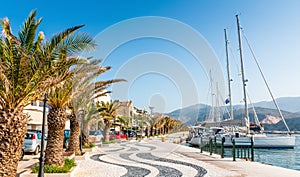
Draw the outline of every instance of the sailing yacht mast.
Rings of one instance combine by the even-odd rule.
[[[211,94],[211,104],[210,117],[210,121],[213,122],[214,122],[214,96],[213,85],[212,81],[213,82],[212,74],[211,69],[209,72],[210,76],[210,80]]]
[[[236,16],[237,23],[238,35],[239,49],[241,65],[242,80],[243,86],[244,101],[245,107],[245,114],[247,130],[247,134],[250,134],[250,126],[249,121],[248,108],[247,101],[246,88],[246,84],[247,80],[245,79],[244,72],[243,60],[242,49],[241,32],[239,20],[239,18],[237,14]]]
[[[226,29],[224,29],[225,37],[226,54],[227,70],[228,86],[228,92],[229,90],[228,97],[230,105],[230,119],[232,120],[234,119],[233,114],[232,100],[231,91],[231,81],[232,81],[230,77],[230,69],[229,64],[228,49],[228,42]]]

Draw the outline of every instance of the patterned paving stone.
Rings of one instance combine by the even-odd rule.
[[[95,155],[91,156],[91,159],[102,162],[115,165],[118,166],[119,166],[123,167],[127,169],[127,173],[120,177],[143,177],[151,173],[151,171],[147,169],[143,168],[135,167],[136,166],[123,165],[115,163],[104,161],[99,158],[105,154],[97,154],[99,155]]]
[[[140,163],[149,165],[154,167],[158,169],[159,171],[159,175],[158,173],[157,177],[181,177],[183,175],[179,170],[169,167],[159,165],[155,165],[150,163],[142,162],[135,160],[134,160],[129,157],[132,153],[127,153],[129,154],[120,154],[120,157],[125,159],[128,160],[134,161]]]
[[[198,172],[196,176],[194,177],[200,177],[204,176],[207,172],[205,169],[197,165],[190,163],[174,160],[165,158],[157,157],[153,155],[150,153],[139,153],[136,155],[140,158],[143,158],[144,159],[157,161],[166,162],[170,163],[183,165],[191,167],[197,170]]]
[[[134,145],[144,147],[149,148],[150,148],[150,151],[152,151],[156,149],[156,147],[142,144],[138,144],[138,143]]]

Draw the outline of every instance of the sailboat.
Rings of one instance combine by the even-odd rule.
[[[268,85],[260,67],[259,66],[257,60],[255,59],[256,63],[259,68],[261,74],[270,94],[279,113],[287,129],[289,134],[285,135],[272,136],[265,134],[261,132],[259,133],[255,132],[250,133],[251,127],[250,121],[249,120],[248,105],[247,101],[246,84],[247,80],[245,79],[244,68],[242,49],[241,29],[240,27],[239,18],[237,14],[236,16],[238,32],[239,50],[241,66],[242,80],[243,87],[244,101],[244,111],[247,130],[246,135],[245,137],[238,136],[236,137],[238,140],[242,140],[251,137],[253,137],[254,143],[254,148],[294,148],[295,146],[295,136],[291,136],[290,131],[281,112],[277,103]],[[226,138],[225,136],[225,146],[229,147],[232,146],[231,139],[232,137],[227,136]],[[229,94],[231,97],[230,88],[230,79],[228,63],[228,54],[226,55],[227,59],[228,82],[229,86]],[[257,121],[256,122],[255,126],[260,128],[262,131],[260,123],[259,125]],[[225,41],[226,39],[227,40],[226,30],[225,31]],[[231,110],[231,115],[233,118],[233,111]],[[226,53],[228,53],[227,48],[227,46],[226,47]],[[251,49],[252,53],[253,55],[253,51]],[[232,107],[232,106],[229,108],[232,109]]]
[[[229,120],[222,121],[219,123],[219,127],[211,127],[208,129],[202,126],[194,127],[197,131],[197,136],[195,136],[191,139],[190,144],[196,146],[201,146],[201,137],[206,139],[211,136],[218,136],[219,141],[223,137],[225,137],[224,147],[232,147],[232,138],[234,138],[238,141],[242,141],[244,142],[248,141],[251,136],[254,141],[254,148],[289,148],[293,149],[295,146],[295,136],[290,136],[290,130],[287,125],[284,118],[274,97],[259,66],[257,61],[255,60],[258,67],[265,83],[277,109],[289,133],[285,135],[281,134],[282,135],[273,136],[262,133],[263,128],[262,127],[257,119],[255,124],[250,123],[249,118],[247,98],[246,85],[247,80],[245,79],[243,58],[241,40],[241,32],[239,20],[238,15],[236,15],[238,34],[239,47],[241,67],[244,101],[244,110],[245,118],[238,120],[234,120],[233,112],[233,108],[231,100],[231,80],[229,71],[228,48],[228,42],[227,37],[226,30],[224,30],[225,34],[226,52],[227,69],[228,79],[228,83],[230,107],[230,113]],[[241,129],[246,128],[246,133],[236,132],[233,128],[237,129]],[[223,127],[231,127],[231,131],[224,134]],[[251,131],[255,127],[260,131]],[[254,106],[251,107],[254,109]],[[218,132],[222,132],[221,134]]]

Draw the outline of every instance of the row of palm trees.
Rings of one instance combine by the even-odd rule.
[[[88,137],[88,132],[90,124],[89,124],[92,120],[96,120],[101,121],[102,126],[104,126],[104,142],[109,142],[109,135],[111,128],[117,124],[120,126],[120,129],[125,129],[127,130],[132,128],[132,121],[138,122],[137,127],[134,127],[135,130],[144,130],[147,137],[159,135],[163,134],[167,134],[180,131],[187,131],[188,127],[186,126],[178,120],[172,118],[168,116],[160,116],[146,115],[146,111],[142,111],[139,115],[132,117],[121,117],[117,115],[118,104],[114,102],[105,102],[97,102],[95,105],[93,102],[89,108],[89,115],[85,116],[83,122],[84,120],[84,124],[83,132],[85,135],[85,137]],[[87,139],[84,143],[86,146],[89,143]]]
[[[101,105],[104,110],[106,109],[111,111],[103,113],[100,109],[100,112],[102,112],[101,116],[104,118],[105,122],[104,121],[105,127],[105,141],[106,141],[110,140],[108,138],[109,130],[112,125],[115,121],[116,119],[119,123],[120,121],[121,126],[127,130],[133,127],[129,124],[133,122],[137,122],[136,125],[138,127],[134,127],[134,129],[139,130],[143,130],[146,132],[146,136],[153,136],[163,134],[168,134],[172,132],[184,131],[188,130],[188,127],[181,123],[180,121],[168,116],[160,116],[146,115],[146,111],[143,110],[139,115],[132,117],[117,117],[116,112],[117,106],[113,102],[107,103],[102,102]]]
[[[48,101],[47,102],[50,108],[47,118],[48,124],[48,140],[45,153],[45,164],[54,164],[58,166],[64,166],[63,149],[63,133],[65,126],[65,121],[70,118],[73,136],[71,140],[72,144],[69,149],[77,152],[79,129],[79,110],[88,108],[87,107],[94,98],[105,95],[108,92],[103,92],[110,84],[124,80],[114,80],[93,82],[97,77],[111,68],[99,65],[101,61],[90,58],[83,57],[79,55],[81,52],[93,50],[96,46],[95,42],[91,36],[85,33],[79,33],[78,31],[83,25],[71,27],[61,32],[56,34],[49,39],[45,38],[43,32],[36,32],[43,19],[36,19],[36,9],[29,14],[17,35],[13,35],[10,25],[9,18],[4,18],[0,21],[2,28],[2,33],[0,37],[0,173],[4,176],[15,176],[18,162],[26,131],[26,124],[28,116],[22,112],[24,107],[36,100],[42,99],[44,94],[47,94]]]
[[[63,142],[65,123],[68,118],[70,121],[71,134],[67,151],[75,152],[77,154],[81,154],[79,147],[80,124],[83,126],[84,143],[88,144],[88,127],[90,122],[94,119],[98,119],[102,121],[105,126],[105,141],[109,141],[109,131],[114,119],[117,119],[116,107],[113,102],[93,102],[96,98],[107,95],[110,91],[105,91],[108,86],[114,83],[124,81],[123,79],[115,79],[103,81],[94,81],[102,74],[112,68],[101,66],[101,61],[91,58],[80,56],[82,52],[94,50],[96,46],[95,42],[91,36],[85,33],[77,32],[84,26],[82,25],[68,28],[61,32],[56,34],[49,39],[45,38],[43,32],[37,32],[38,28],[43,19],[36,19],[36,9],[29,14],[17,35],[13,35],[8,18],[5,18],[0,21],[2,28],[2,33],[0,36],[0,173],[4,176],[16,176],[18,162],[26,131],[26,124],[28,117],[23,111],[24,107],[37,100],[42,100],[44,95],[47,95],[47,104],[50,108],[47,116],[48,132],[48,137],[45,154],[45,164],[61,166],[64,166],[63,147]],[[168,117],[158,119],[148,116],[148,118],[143,119],[142,123],[147,126],[148,136],[152,136],[159,133],[168,133],[177,127],[184,126],[180,122]],[[129,126],[129,118],[117,118],[126,125]]]

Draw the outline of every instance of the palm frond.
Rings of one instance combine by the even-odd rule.
[[[61,47],[64,47],[69,55],[71,55],[75,54],[79,52],[86,51],[90,51],[95,49],[96,44],[92,37],[86,33],[81,33],[74,35],[74,34],[69,36],[62,42]]]
[[[27,19],[25,21],[23,25],[23,27],[21,31],[19,31],[19,38],[21,42],[21,44],[25,49],[25,50],[28,54],[32,48],[33,47],[36,34],[36,31],[38,27],[42,20],[42,18],[36,20],[36,15],[37,11],[35,10],[33,10],[29,15]]]
[[[47,47],[48,52],[52,53],[56,51],[54,50],[58,50],[57,49],[64,41],[68,36],[72,34],[76,31],[84,26],[85,25],[78,25],[80,26],[76,26],[68,28],[62,32],[57,34],[52,37],[51,42],[50,40]]]

